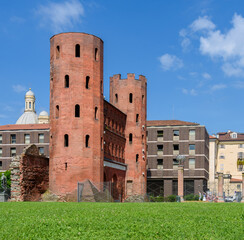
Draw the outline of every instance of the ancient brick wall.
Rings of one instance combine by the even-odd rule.
[[[76,197],[77,193],[77,182],[82,182],[88,179],[93,182],[103,182],[103,152],[102,148],[104,127],[104,113],[103,106],[104,102],[103,95],[103,41],[99,38],[95,36],[83,33],[61,33],[50,38],[50,189],[54,194],[65,197],[67,194]]]
[[[42,155],[39,155],[38,148],[34,145],[27,147],[21,155],[14,157],[12,161],[10,166],[11,170],[11,201],[39,201],[43,193],[48,189],[49,185],[49,159]]]
[[[140,75],[138,79],[135,78],[135,74],[127,74],[127,79],[121,79],[121,75],[117,74],[110,78],[110,103],[111,103],[127,115],[125,134],[126,139],[125,154],[125,162],[128,166],[126,174],[126,181],[132,182],[144,186],[146,186],[146,120],[147,86],[147,81],[144,76]],[[137,188],[138,192],[134,194],[145,194],[146,190],[146,187],[144,188]]]

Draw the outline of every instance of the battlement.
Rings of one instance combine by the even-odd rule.
[[[119,80],[135,80],[145,82],[147,82],[147,80],[145,76],[141,75],[140,74],[138,79],[136,79],[135,73],[127,73],[127,78],[121,78],[121,74],[114,74],[111,78],[110,76],[110,81]]]

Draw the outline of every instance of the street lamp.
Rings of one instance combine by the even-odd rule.
[[[178,155],[176,158],[179,163],[178,168],[178,196],[179,196],[181,201],[184,201],[183,197],[184,195],[184,162],[186,158],[184,155]]]

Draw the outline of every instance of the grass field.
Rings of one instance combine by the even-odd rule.
[[[239,240],[244,239],[243,235],[244,217],[244,204],[238,203],[121,203],[43,203],[25,202],[23,203],[0,203],[0,239],[178,239],[222,239],[229,240],[234,239]]]

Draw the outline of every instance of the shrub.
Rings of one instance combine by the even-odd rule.
[[[184,196],[184,200],[189,201],[195,201],[199,200],[199,196],[197,195],[191,194],[187,194],[189,195]]]
[[[176,197],[178,196],[174,195],[170,195],[165,198],[165,202],[176,202]]]
[[[159,196],[155,197],[154,196],[150,196],[150,202],[164,202],[164,197],[163,196]]]

